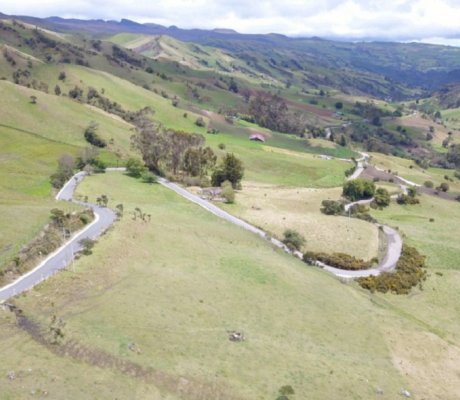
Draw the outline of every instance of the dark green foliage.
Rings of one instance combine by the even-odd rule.
[[[418,194],[416,189],[410,186],[407,190],[407,194],[402,194],[398,195],[397,200],[396,200],[398,204],[403,205],[410,205],[419,204],[420,200],[417,198],[417,194]]]
[[[142,161],[139,160],[134,158],[129,158],[127,162],[126,163],[126,170],[128,175],[137,178],[141,177],[142,173],[145,171],[145,167]]]
[[[425,257],[418,252],[417,249],[404,244],[402,250],[401,256],[398,262],[394,273],[385,272],[377,276],[364,277],[358,279],[359,284],[364,288],[374,292],[376,291],[384,293],[390,291],[396,294],[408,294],[413,287],[417,285],[421,286],[422,281],[426,279],[425,262]]]
[[[76,85],[73,89],[69,90],[68,95],[70,98],[75,99],[81,99],[83,94],[83,90],[77,86]]]
[[[95,146],[101,148],[107,147],[107,143],[98,135],[96,131],[98,127],[97,123],[93,122],[91,122],[85,130],[84,135],[86,141]]]
[[[206,125],[205,121],[202,117],[198,117],[195,122],[196,125],[200,127],[205,127]]]
[[[240,182],[244,175],[244,169],[242,161],[237,158],[233,153],[227,153],[221,163],[214,171],[211,178],[213,186],[220,186],[223,182],[227,180],[231,182],[233,187],[236,188],[239,186]]]
[[[343,202],[339,201],[329,200],[324,200],[323,199],[322,204],[321,212],[327,215],[342,215],[344,212],[344,206]]]
[[[313,264],[317,261],[319,261],[330,266],[340,269],[347,270],[361,270],[368,269],[372,267],[372,261],[365,261],[354,257],[344,253],[336,253],[328,254],[320,252],[306,252],[303,257],[304,262],[309,264]]]
[[[390,204],[391,198],[390,194],[387,189],[383,188],[377,188],[375,192],[374,197],[373,204],[379,208],[387,207]]]
[[[460,144],[455,144],[451,146],[450,145],[447,155],[447,161],[455,165],[455,167],[460,167]]]
[[[443,192],[447,192],[449,189],[449,184],[446,182],[442,182],[439,187],[439,189],[443,191]]]
[[[434,187],[434,183],[431,181],[425,181],[424,184],[425,187],[428,188],[432,188]]]
[[[342,109],[343,107],[343,103],[341,102],[336,102],[335,104],[335,108],[338,110]]]
[[[80,170],[88,169],[93,172],[100,173],[105,172],[106,167],[105,163],[101,160],[97,158],[98,156],[98,150],[94,147],[88,147],[80,150],[76,159],[76,167]]]
[[[287,396],[291,396],[295,394],[295,392],[291,385],[284,385],[286,386],[282,386],[278,391],[278,398],[277,396],[276,400],[289,400],[289,397]]]
[[[230,80],[228,87],[228,90],[235,93],[238,93],[239,89],[237,84],[233,77],[231,77]]]
[[[301,248],[306,242],[305,238],[300,233],[296,231],[291,229],[287,229],[283,234],[283,238],[282,242],[291,250],[300,250]]]
[[[360,179],[357,179],[346,182],[343,187],[343,191],[342,195],[351,201],[355,201],[363,199],[368,199],[372,198],[375,192],[375,186],[374,182],[368,180]]]

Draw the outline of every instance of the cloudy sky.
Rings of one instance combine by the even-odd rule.
[[[275,32],[293,36],[317,36],[329,38],[358,39],[376,39],[406,41],[419,41],[460,45],[460,0],[291,0],[268,0],[264,1],[250,0],[99,0],[0,0],[0,11],[7,14],[33,15],[41,17],[52,16],[106,19],[115,19],[127,18],[140,22],[153,22],[168,26],[175,25],[184,28],[231,28],[243,33],[264,33]]]

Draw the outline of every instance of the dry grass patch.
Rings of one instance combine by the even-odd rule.
[[[378,255],[378,228],[367,222],[346,217],[326,216],[320,212],[321,202],[326,199],[337,200],[341,195],[341,188],[325,189],[297,188],[288,188],[249,182],[244,182],[243,190],[238,192],[235,205],[222,205],[226,210],[271,233],[280,238],[286,229],[294,229],[303,235],[307,241],[303,250],[328,253],[337,252],[343,252],[365,260],[369,260]]]

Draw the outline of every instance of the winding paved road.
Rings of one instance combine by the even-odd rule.
[[[54,274],[58,271],[66,268],[71,262],[76,252],[82,249],[80,240],[87,238],[94,239],[101,235],[115,220],[116,216],[114,212],[108,208],[102,207],[92,204],[80,202],[75,202],[90,208],[94,211],[95,219],[88,225],[80,231],[73,235],[70,240],[50,255],[36,267],[10,284],[0,289],[0,302],[4,301],[16,295],[26,291]],[[85,176],[85,172],[79,172],[71,178],[59,192],[56,197],[56,200],[67,201],[71,201],[75,190],[77,186]]]
[[[77,186],[86,176],[86,172],[79,172],[68,181],[56,196],[56,200],[65,201],[73,201],[78,204],[91,208],[95,214],[95,219],[82,230],[76,233],[71,239],[41,262],[38,266],[10,284],[0,289],[0,303],[31,288],[54,274],[58,271],[66,268],[73,259],[75,253],[82,249],[80,241],[86,238],[95,239],[111,226],[116,218],[116,214],[108,208],[98,206],[93,204],[74,201],[73,195]],[[158,178],[159,183],[217,216],[230,222],[261,237],[286,252],[302,259],[303,255],[298,251],[292,251],[283,243],[279,240],[269,236],[267,233],[243,220],[234,216],[211,203],[189,192],[178,185],[163,178]],[[354,278],[380,274],[381,272],[394,270],[401,254],[402,242],[400,235],[392,228],[385,226],[380,226],[387,236],[388,244],[386,255],[380,264],[375,268],[366,270],[354,271],[341,270],[318,262],[318,266],[339,277],[346,278]],[[362,153],[362,158],[358,160],[358,167],[351,179],[355,179],[363,172],[364,164],[368,158],[368,154]],[[353,203],[346,205],[346,211],[353,205],[358,203],[363,204],[369,203],[372,199]],[[108,168],[107,171],[124,171],[126,168]]]

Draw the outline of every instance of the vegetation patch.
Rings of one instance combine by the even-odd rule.
[[[303,261],[309,264],[314,264],[318,261],[332,267],[345,270],[363,270],[371,268],[375,259],[369,261],[365,261],[349,255],[344,253],[334,253],[330,254],[319,252],[306,252],[303,257]]]
[[[404,244],[402,250],[401,256],[398,262],[394,273],[384,272],[377,276],[370,276],[357,279],[360,285],[364,288],[374,292],[376,291],[386,293],[389,291],[396,294],[408,294],[412,288],[418,285],[422,289],[422,281],[426,280],[425,260],[425,256],[421,255],[416,248]]]

